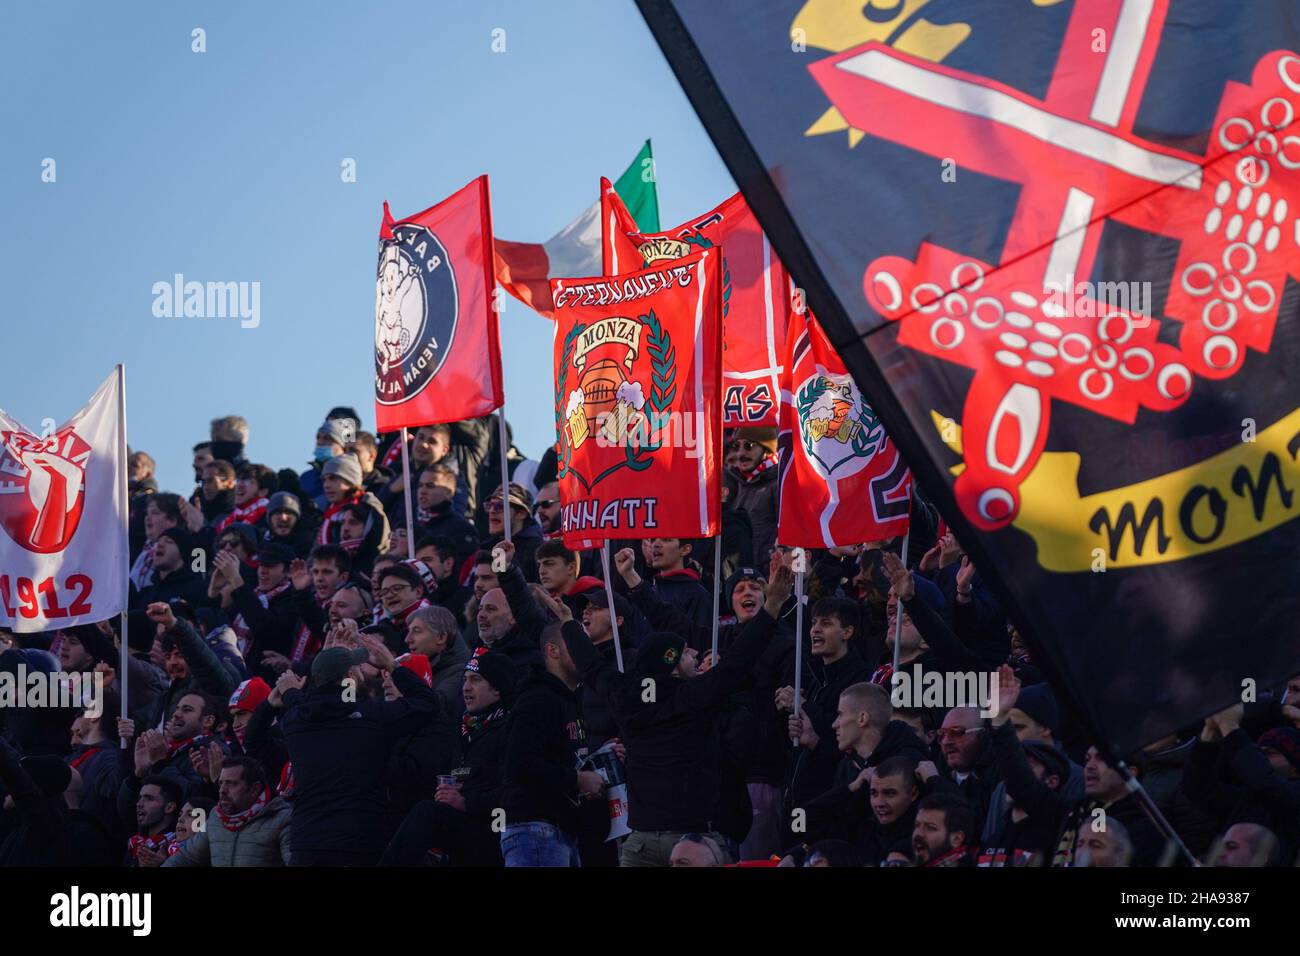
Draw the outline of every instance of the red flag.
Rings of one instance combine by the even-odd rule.
[[[554,351],[557,448],[564,543],[583,549],[610,538],[705,537],[719,533],[721,418],[719,406],[721,284],[719,255],[708,249],[639,273],[552,282],[556,331]]]
[[[778,442],[780,457],[779,471],[781,494],[777,539],[784,545],[806,547],[834,547],[884,539],[907,532],[912,476],[898,451],[812,315],[809,311],[791,317],[781,386],[781,406]]]
[[[707,247],[722,246],[722,322],[724,391],[722,406],[725,427],[776,425],[781,352],[790,315],[787,275],[740,192],[715,208],[673,229],[655,233],[642,233],[607,179],[602,179],[603,264],[606,275],[651,267]]]
[[[479,417],[501,406],[504,402],[497,316],[493,306],[494,268],[488,178],[483,175],[441,203],[408,218],[394,222],[386,202],[380,235],[375,326],[375,391],[377,426],[380,431]]]

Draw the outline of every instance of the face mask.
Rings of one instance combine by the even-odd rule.
[[[319,463],[323,463],[335,457],[332,446],[319,445],[314,448],[314,460]]]

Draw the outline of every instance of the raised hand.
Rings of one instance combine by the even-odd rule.
[[[553,597],[543,588],[539,585],[532,585],[531,590],[539,604],[545,608],[563,624],[574,619],[572,611],[562,599]]]
[[[292,586],[296,590],[305,590],[311,587],[312,582],[310,572],[305,561],[301,559],[294,559],[289,566],[289,574]]]
[[[150,620],[162,626],[164,630],[168,630],[176,625],[177,620],[170,605],[164,602],[153,602],[148,605],[145,613]]]
[[[886,550],[882,555],[882,568],[891,585],[894,592],[900,601],[910,600],[915,595],[915,587],[912,572],[908,570],[899,557],[892,552]]]
[[[642,580],[635,569],[635,552],[630,548],[622,548],[614,554],[615,568],[630,589],[639,586]]]

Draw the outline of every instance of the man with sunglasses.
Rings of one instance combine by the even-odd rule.
[[[537,496],[534,502],[534,515],[544,534],[548,537],[558,535],[561,530],[561,504],[559,494],[558,482],[552,481],[541,486],[538,490]]]
[[[936,735],[946,768],[945,774],[955,785],[960,795],[969,803],[978,821],[983,821],[987,815],[991,793],[1001,780],[993,760],[989,735],[981,717],[979,708],[971,706],[949,708]]]
[[[737,430],[736,435],[728,449],[728,458],[735,461],[735,472],[740,480],[738,492],[733,503],[735,507],[748,513],[753,529],[754,558],[760,566],[766,565],[776,540],[779,494],[777,459],[777,431],[775,427],[745,427]]]

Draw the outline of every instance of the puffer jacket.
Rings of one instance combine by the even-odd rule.
[[[277,796],[268,802],[263,811],[236,831],[228,830],[214,812],[209,818],[205,830],[182,842],[178,851],[164,862],[165,867],[204,866],[221,867],[276,867],[288,864],[290,857],[290,826],[292,811],[291,804]]]

